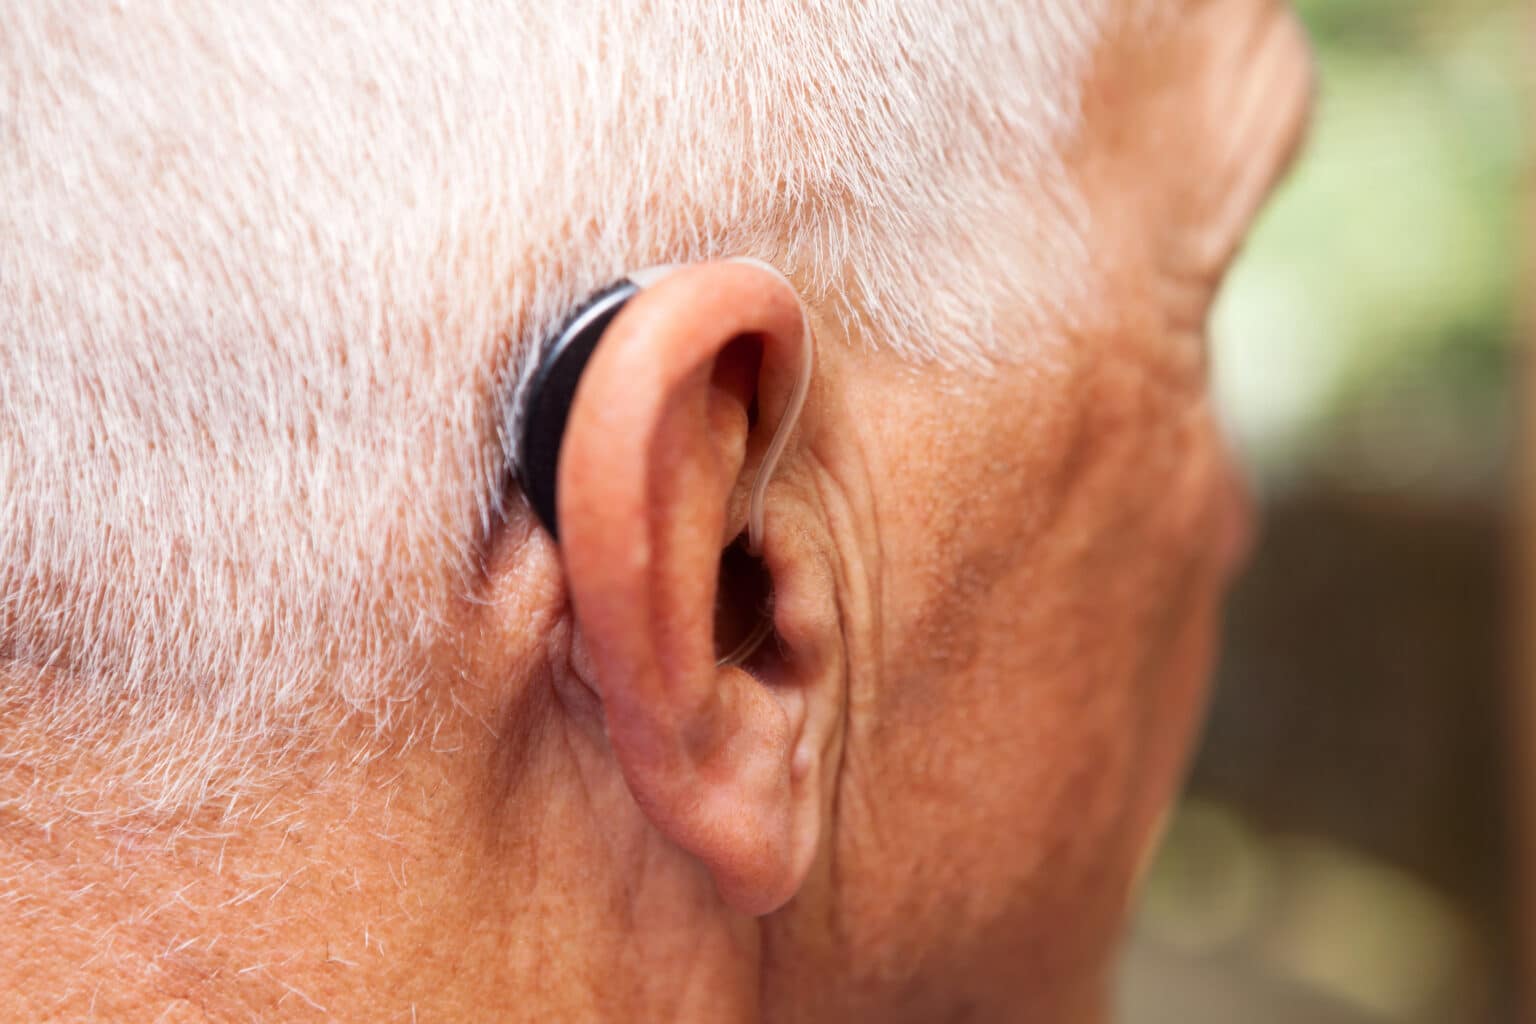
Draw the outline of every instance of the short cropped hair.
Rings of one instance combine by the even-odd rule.
[[[507,400],[533,346],[584,292],[638,266],[747,253],[783,267],[818,311],[866,343],[915,359],[981,371],[1010,353],[993,321],[1054,312],[1079,278],[1078,205],[1059,156],[1077,124],[1079,87],[1098,32],[1103,0],[649,0],[408,0],[363,4],[18,4],[0,35],[0,599],[0,698],[7,708],[0,761],[38,757],[18,736],[68,736],[135,767],[134,797],[151,811],[224,798],[252,745],[299,734],[312,709],[336,700],[385,722],[456,640],[444,626],[455,603],[473,599],[476,560],[501,517],[522,513],[508,469]]]

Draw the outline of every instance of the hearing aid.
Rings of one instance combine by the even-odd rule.
[[[634,297],[679,268],[674,265],[663,265],[635,271],[589,296],[542,347],[525,391],[515,448],[517,481],[543,527],[558,543],[559,529],[556,489],[560,454],[573,401],[583,373],[611,323]],[[814,340],[806,307],[795,292],[801,315],[801,358],[794,386],[754,480],[748,510],[747,551],[756,558],[762,551],[767,488],[802,413],[810,385],[814,355]],[[739,665],[752,655],[772,632],[771,618],[765,615],[751,634],[719,662],[723,665]],[[764,269],[794,294],[793,284],[776,267],[752,257],[737,257],[730,260]]]

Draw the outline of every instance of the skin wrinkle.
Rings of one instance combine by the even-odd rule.
[[[833,834],[840,833],[843,819],[842,804],[845,792],[842,786],[834,786],[831,790],[828,818]],[[839,737],[834,757],[828,760],[834,765],[834,777],[841,777],[847,764],[854,738],[847,735]],[[841,683],[842,711],[845,718],[850,715],[854,688],[846,660],[837,668]],[[839,632],[845,650],[853,650],[854,640],[849,617],[840,600],[835,609]],[[840,846],[834,843],[829,845],[826,855],[829,878],[834,887],[839,886],[841,879]],[[832,507],[825,499],[826,484],[831,478],[827,475],[818,477],[818,495],[824,508]],[[837,577],[840,585],[850,578],[846,560],[839,560]],[[829,910],[827,925],[837,931],[839,924],[835,910]],[[842,584],[837,589],[839,597],[852,589]],[[856,592],[872,592],[870,588],[862,587]],[[878,525],[875,533],[877,545],[879,536]]]

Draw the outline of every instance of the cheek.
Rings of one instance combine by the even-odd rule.
[[[1016,812],[1066,853],[1049,867],[1087,892],[1114,894],[1098,907],[1112,936],[1147,847],[1179,782],[1203,711],[1223,595],[1238,553],[1244,549],[1248,514],[1205,402],[1151,387],[1129,373],[1124,381],[1106,381],[1062,477],[1058,510],[1010,577],[1008,599],[990,616],[989,671],[975,674],[999,720],[1046,723],[1031,750],[1013,748],[1023,777],[1044,776]]]
[[[1204,407],[1145,387],[1129,375],[1073,391],[1019,432],[1036,441],[983,461],[975,480],[945,482],[972,496],[950,521],[929,522],[924,558],[904,568],[901,597],[895,599],[881,713],[849,749],[868,789],[854,805],[879,844],[850,851],[857,859],[882,862],[883,887],[869,902],[890,932],[947,939],[945,948],[927,953],[985,986],[1014,989],[1098,968],[1118,933],[1132,876],[1180,772],[1203,699],[1216,615],[1239,520],[1224,459]]]

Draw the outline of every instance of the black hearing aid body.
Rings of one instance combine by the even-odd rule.
[[[564,435],[579,380],[600,339],[620,310],[638,293],[679,268],[674,264],[663,264],[632,272],[588,298],[556,334],[553,342],[545,346],[527,387],[515,443],[518,481],[533,510],[552,537],[558,541],[557,474]],[[809,392],[814,356],[814,337],[807,311],[787,276],[771,265],[753,257],[735,256],[725,261],[753,267],[777,280],[798,303],[801,315],[801,359],[791,392],[775,432],[759,464],[750,499],[747,528],[749,552],[755,556],[761,552],[764,533],[766,489],[796,425]]]
[[[533,510],[553,538],[559,539],[556,497],[559,457],[573,399],[583,371],[602,336],[622,307],[641,290],[639,285],[626,277],[592,295],[562,327],[545,350],[528,386],[517,449],[518,480]]]

